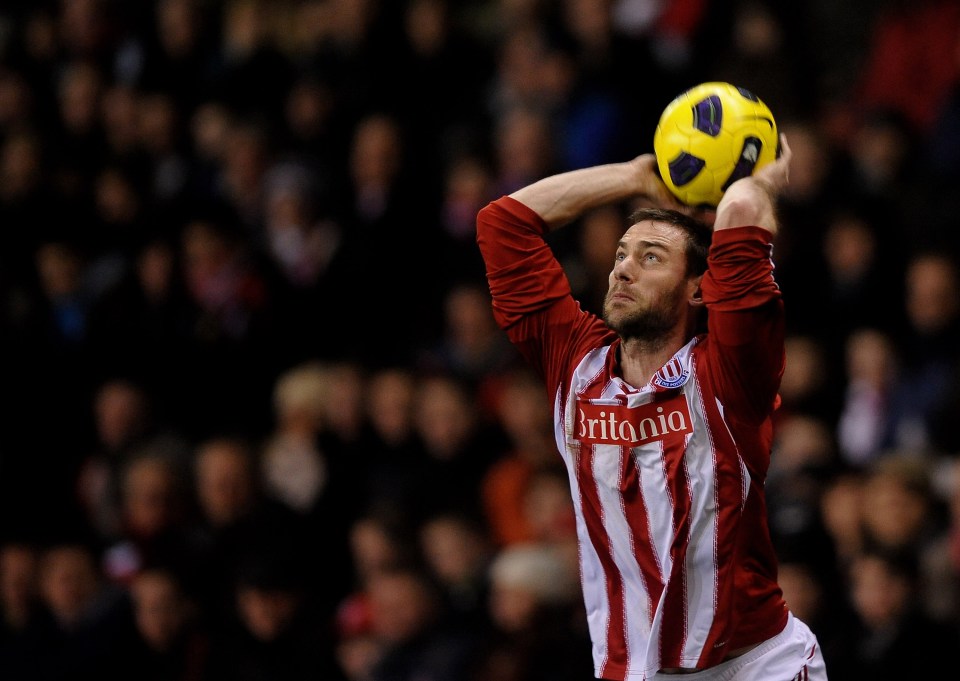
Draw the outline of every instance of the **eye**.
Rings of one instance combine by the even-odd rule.
[[[661,257],[656,253],[651,251],[647,251],[643,257],[644,261],[649,262],[657,262],[661,261]]]
[[[617,251],[616,255],[615,256],[615,260],[616,262],[620,262],[625,259],[626,255],[625,252],[621,251]]]

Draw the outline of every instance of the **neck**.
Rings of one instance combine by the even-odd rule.
[[[647,384],[656,372],[685,344],[688,338],[679,333],[659,339],[653,340],[633,338],[622,338],[620,357],[620,366],[623,380],[632,386],[639,388]]]

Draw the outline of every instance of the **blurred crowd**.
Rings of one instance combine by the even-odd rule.
[[[649,153],[659,112],[674,95],[699,82],[724,79],[752,90],[771,107],[795,154],[774,259],[788,314],[787,359],[769,481],[770,518],[787,603],[818,634],[832,679],[897,679],[940,675],[960,637],[960,163],[960,3],[950,0],[808,0],[151,0],[4,0],[0,10],[0,678],[39,680],[583,681],[592,677],[569,490],[553,441],[548,397],[495,326],[474,234],[475,214],[487,202],[550,173]],[[599,210],[551,238],[583,307],[599,312],[616,240],[625,228],[626,206]]]

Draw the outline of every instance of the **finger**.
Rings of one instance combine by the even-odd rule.
[[[781,153],[781,157],[786,157],[789,159],[792,155],[792,151],[786,137],[785,133],[781,133],[780,136]]]
[[[781,156],[778,162],[783,166],[783,173],[782,171],[784,185],[789,184],[789,170],[792,157],[792,151],[788,142],[785,133],[780,133]]]

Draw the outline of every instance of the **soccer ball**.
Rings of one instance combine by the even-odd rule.
[[[751,175],[754,171],[775,159],[779,153],[779,139],[776,122],[768,106],[748,90],[724,82],[706,82],[685,91],[666,106],[661,116],[654,135],[654,151],[662,179],[678,200],[689,206],[715,208],[726,190],[735,180]]]

